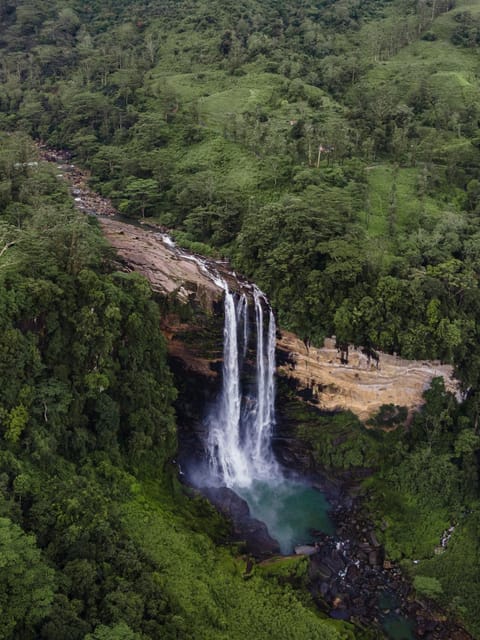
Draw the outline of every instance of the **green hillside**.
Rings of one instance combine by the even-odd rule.
[[[348,417],[318,418],[321,434],[298,427],[300,435],[308,433],[317,462],[333,471],[367,468],[374,474],[364,487],[377,521],[389,524],[381,535],[388,554],[417,578],[418,591],[434,596],[480,638],[477,610],[480,587],[474,568],[478,566],[480,355],[480,87],[480,5],[472,0],[211,0],[51,0],[1,0],[0,5],[0,485],[0,566],[8,567],[0,584],[1,638],[104,639],[277,637],[332,638],[362,637],[360,630],[322,619],[304,592],[258,574],[245,581],[235,549],[217,549],[225,524],[202,502],[189,500],[172,480],[169,461],[176,448],[173,384],[158,327],[160,312],[142,278],[117,273],[94,221],[79,217],[55,176],[43,167],[32,170],[32,138],[72,152],[75,162],[91,171],[91,184],[130,218],[146,216],[168,227],[181,243],[224,257],[267,292],[282,327],[293,330],[309,345],[335,334],[338,347],[353,343],[374,356],[377,349],[416,359],[439,359],[453,364],[461,384],[462,404],[435,385],[422,412],[390,436],[383,433],[384,414],[360,437]],[[432,544],[453,521],[457,526],[449,551],[434,558]],[[151,489],[154,476],[163,489]]]
[[[62,5],[47,8],[5,4],[1,35],[5,54],[0,102],[4,127],[21,128],[53,145],[71,148],[80,162],[92,169],[94,186],[113,199],[122,212],[132,216],[147,215],[176,230],[183,242],[201,242],[232,258],[236,266],[259,282],[278,309],[283,325],[318,343],[327,335],[411,357],[437,357],[463,364],[473,308],[452,301],[446,282],[433,274],[450,268],[452,258],[461,260],[460,278],[470,282],[477,263],[469,248],[475,228],[479,174],[477,56],[475,35],[479,13],[461,2],[337,2],[331,3],[218,3],[133,4],[126,20],[126,6]],[[381,280],[392,277],[401,288],[414,279],[414,289],[394,311],[402,320],[393,336],[381,309],[367,315],[361,310],[370,299],[377,299]],[[441,322],[458,325],[458,331],[440,331],[426,323],[427,309],[433,298],[440,303]],[[256,233],[267,218],[269,229],[282,228],[282,234]],[[440,235],[440,247],[423,246]],[[435,293],[425,282],[435,279]]]

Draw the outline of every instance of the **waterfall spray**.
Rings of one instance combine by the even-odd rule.
[[[271,447],[271,440],[275,417],[275,349],[276,327],[273,313],[268,306],[264,295],[255,287],[253,297],[256,334],[256,376],[254,388],[250,390],[242,390],[242,371],[249,345],[249,309],[247,295],[242,295],[235,304],[235,297],[224,283],[225,297],[224,305],[225,311],[223,367],[223,376],[221,393],[207,420],[209,431],[207,447],[211,472],[216,481],[231,487],[249,487],[255,480],[264,479],[271,480],[280,474]],[[268,323],[263,319],[268,312]]]
[[[265,523],[269,532],[278,542],[282,553],[291,553],[295,544],[303,544],[311,539],[311,529],[322,530],[331,535],[334,529],[327,513],[328,504],[323,494],[306,486],[283,473],[273,454],[271,443],[275,420],[275,356],[276,328],[275,319],[265,296],[257,287],[250,285],[250,294],[233,294],[225,281],[207,260],[186,254],[185,258],[194,262],[224,293],[224,310],[222,388],[205,421],[207,432],[206,448],[209,471],[207,478],[202,468],[201,486],[210,485],[226,486],[247,502],[250,514]]]

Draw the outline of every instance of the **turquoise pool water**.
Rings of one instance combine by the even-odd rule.
[[[334,534],[334,526],[328,514],[329,504],[323,493],[309,486],[290,480],[283,479],[276,482],[255,481],[249,488],[235,488],[234,490],[248,503],[252,516],[265,523],[271,536],[279,542],[282,553],[287,554],[291,553],[297,544],[307,544],[312,542],[311,530],[319,530],[329,534]]]

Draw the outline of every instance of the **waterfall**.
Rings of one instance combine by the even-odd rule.
[[[241,363],[245,358],[248,347],[249,330],[248,319],[248,299],[246,295],[242,294],[237,305],[237,316],[238,330],[242,332],[243,342],[241,352]]]
[[[249,487],[256,479],[270,480],[280,475],[271,447],[271,440],[275,417],[275,350],[276,328],[274,316],[263,294],[255,287],[253,297],[256,340],[255,349],[255,383],[242,389],[242,376],[247,358],[250,338],[248,297],[244,294],[235,301],[235,294],[231,293],[225,283],[225,308],[222,383],[221,392],[207,419],[208,433],[207,447],[210,469],[215,481],[230,487]]]
[[[254,298],[257,334],[256,355],[256,412],[254,424],[254,429],[250,429],[251,443],[251,448],[254,464],[260,474],[265,470],[271,473],[275,464],[271,448],[271,438],[275,417],[275,385],[274,381],[275,369],[275,350],[276,328],[273,312],[269,308],[269,319],[267,337],[267,341],[264,340],[264,310],[262,304],[264,296],[255,288]]]

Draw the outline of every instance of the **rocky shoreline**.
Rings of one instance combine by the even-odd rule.
[[[398,566],[385,559],[384,550],[377,538],[374,525],[366,515],[363,499],[342,493],[332,500],[332,517],[336,525],[336,536],[328,536],[316,531],[314,551],[309,558],[309,588],[318,606],[334,618],[350,621],[361,626],[376,624],[385,631],[388,625],[397,629],[398,638],[417,638],[427,640],[468,640],[472,638],[457,622],[449,618],[433,602],[418,598],[410,582]]]
[[[326,494],[332,507],[331,516],[336,528],[336,535],[329,536],[320,531],[312,531],[309,543],[296,548],[296,554],[308,556],[308,573],[307,586],[317,607],[332,618],[349,622],[362,629],[376,627],[383,637],[399,640],[473,640],[472,636],[462,628],[460,624],[446,615],[434,602],[417,596],[409,580],[398,566],[385,558],[384,550],[377,538],[374,525],[369,519],[362,498],[352,495],[352,487],[341,488],[342,481],[319,477],[311,483]],[[213,489],[201,489],[201,493],[211,501],[217,509],[232,521],[231,540],[244,543],[248,556],[249,567],[254,562],[273,561],[278,555],[278,545],[269,534],[264,524],[251,517],[248,506],[245,501],[229,489],[224,487]]]

